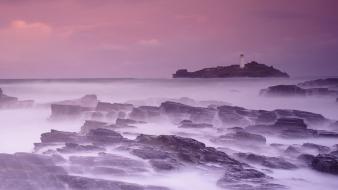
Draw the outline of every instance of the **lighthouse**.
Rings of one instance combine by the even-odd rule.
[[[240,68],[244,68],[245,63],[244,60],[244,54],[240,54]]]

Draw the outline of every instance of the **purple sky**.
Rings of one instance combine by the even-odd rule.
[[[200,0],[47,0],[0,0],[0,78],[51,78],[74,77],[141,77],[145,78],[162,77],[168,77],[179,68],[186,68],[190,70],[221,65],[239,64],[239,53],[244,53],[248,61],[253,60],[280,68],[294,76],[305,76],[338,75],[338,0]]]

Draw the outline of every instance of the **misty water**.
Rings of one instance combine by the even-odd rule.
[[[283,84],[296,84],[313,78],[294,78],[290,79],[118,79],[52,80],[0,80],[0,86],[5,94],[24,100],[34,100],[36,105],[32,108],[22,109],[0,109],[0,153],[32,152],[35,143],[40,141],[40,135],[53,129],[64,131],[78,132],[85,120],[79,119],[68,121],[53,122],[48,119],[51,113],[49,103],[82,97],[87,94],[95,94],[100,101],[123,103],[131,103],[137,106],[142,105],[159,106],[163,101],[187,97],[199,101],[218,101],[230,105],[253,109],[273,110],[278,109],[295,109],[317,113],[333,120],[338,120],[338,104],[334,98],[313,97],[303,98],[281,97],[265,97],[259,95],[260,90],[272,85]],[[219,171],[210,172],[191,167],[175,172],[167,172],[160,174],[150,172],[142,176],[124,177],[99,176],[103,179],[111,179],[147,185],[159,185],[171,188],[173,190],[186,190],[190,189],[199,190],[217,190],[222,188],[217,187],[216,182],[223,174]],[[334,190],[338,188],[337,176],[318,172],[306,167],[292,170],[274,169],[267,169],[261,166],[255,165],[252,166],[275,178],[275,182],[295,190],[302,189],[316,190],[317,189]],[[127,138],[133,139],[139,133],[156,135],[165,134],[173,134],[193,138],[204,143],[208,146],[214,146],[225,151],[229,148],[240,151],[246,151],[239,147],[220,147],[209,140],[208,136],[216,136],[218,132],[212,129],[181,129],[167,121],[163,121],[155,123],[140,124],[135,128],[127,128],[117,129]],[[330,147],[338,143],[336,139],[285,139],[274,137],[267,137],[267,144],[278,143],[286,145],[299,144],[309,142]],[[270,156],[279,156],[277,152],[260,149],[255,152]],[[117,150],[114,154],[120,154]],[[133,155],[125,155],[131,157]]]

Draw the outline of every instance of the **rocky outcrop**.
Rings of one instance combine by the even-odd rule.
[[[299,86],[306,87],[322,87],[333,88],[337,88],[338,86],[338,78],[328,78],[324,79],[320,79],[308,81],[303,82],[298,84]]]
[[[0,87],[0,108],[30,108],[34,105],[34,101],[32,100],[20,100],[16,97],[9,96],[3,93],[2,89]]]
[[[274,68],[275,67],[264,65],[266,64],[260,64],[254,61],[253,61],[249,63],[248,63],[242,68],[238,65],[224,66],[220,66],[212,68],[207,68],[193,72],[188,72],[188,70],[184,69],[178,70],[174,75],[173,73],[173,78],[217,78],[240,77],[288,77],[290,76],[286,73]]]
[[[307,88],[309,89],[302,88],[296,85],[275,85],[277,86],[272,86],[262,90],[260,92],[261,95],[270,96],[302,96],[300,97],[309,96],[334,96],[338,95],[338,91],[334,90],[330,90],[329,88]]]

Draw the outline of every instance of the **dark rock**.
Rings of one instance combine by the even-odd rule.
[[[295,118],[279,118],[274,125],[276,127],[279,129],[298,129],[302,130],[307,128],[307,125],[305,124],[303,119]]]
[[[252,61],[252,62],[248,63],[242,68],[238,65],[224,66],[220,66],[213,68],[207,68],[197,71],[193,72],[189,72],[185,69],[181,69],[177,71],[174,75],[173,73],[173,78],[217,78],[240,77],[289,77],[289,75],[276,69],[271,66],[269,68],[269,66]]]
[[[272,86],[262,90],[260,92],[261,95],[272,96],[305,96],[306,94],[306,90],[299,87],[295,85],[275,85],[277,86]]]
[[[336,174],[337,176],[338,172],[338,158],[335,156],[328,154],[318,154],[313,160],[311,164],[312,168],[319,171],[327,173]]]

